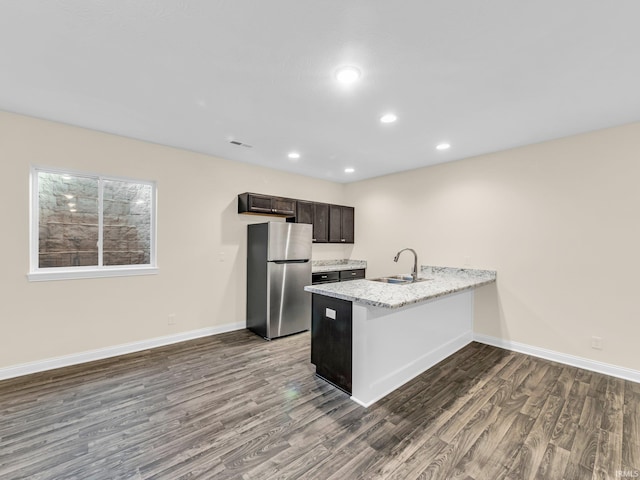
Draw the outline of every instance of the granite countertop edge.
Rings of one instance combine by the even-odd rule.
[[[305,291],[366,305],[392,309],[408,306],[482,286],[494,283],[497,275],[496,271],[458,268],[422,266],[419,278],[430,278],[427,282],[404,285],[390,285],[369,280],[356,280],[348,282],[315,285],[305,287]],[[451,285],[452,281],[459,285]]]
[[[321,260],[319,261],[312,261],[312,273],[323,273],[327,272],[348,270],[361,269],[366,269],[367,265],[367,262],[362,260]]]

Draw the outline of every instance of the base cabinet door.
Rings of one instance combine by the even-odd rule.
[[[316,367],[316,374],[349,394],[352,392],[352,303],[344,300],[327,297],[323,295],[313,294],[312,299],[311,355],[311,361]]]

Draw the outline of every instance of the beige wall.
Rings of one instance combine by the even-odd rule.
[[[353,251],[354,257],[369,259],[369,276],[410,271],[411,257],[405,253],[397,266],[392,260],[395,252],[404,247],[412,247],[418,251],[421,264],[485,268],[498,270],[498,284],[477,290],[475,308],[477,333],[639,370],[640,308],[638,285],[640,260],[640,123],[624,126],[351,184],[347,188],[347,202],[356,206],[356,229],[359,240]],[[604,350],[591,349],[592,335],[604,338]]]
[[[490,268],[498,270],[498,283],[476,291],[476,329],[478,333],[640,370],[637,342],[640,337],[640,308],[637,301],[637,274],[640,270],[640,188],[640,123],[356,183],[342,185],[16,115],[0,112],[0,150],[6,182],[0,191],[3,225],[2,239],[0,368],[9,366],[210,327],[242,322],[245,315],[245,225],[270,219],[236,214],[236,194],[247,190],[356,206],[356,246],[314,245],[314,259],[352,257],[368,260],[368,277],[408,271],[412,262],[409,254],[394,265],[392,257],[400,248],[413,247],[419,252],[421,264]],[[158,276],[41,282],[28,282],[28,176],[31,163],[158,181],[158,259],[160,272]],[[591,335],[604,338],[604,351],[590,349]],[[167,316],[175,312],[178,324],[167,326]]]
[[[4,180],[0,195],[2,217],[0,287],[3,295],[0,304],[0,368],[45,359],[210,327],[241,322],[245,319],[245,266],[246,224],[273,219],[269,217],[237,215],[237,193],[249,191],[338,203],[344,203],[344,185],[223,160],[208,156],[7,113],[0,112],[0,156],[2,160]],[[158,184],[158,263],[161,271],[157,276],[40,282],[27,282],[28,262],[29,169],[32,164],[152,180]],[[351,248],[339,245],[314,245],[313,258],[341,258],[350,254]],[[176,313],[177,325],[168,326],[168,314]]]

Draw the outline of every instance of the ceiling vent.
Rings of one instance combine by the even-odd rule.
[[[247,148],[253,148],[253,146],[245,143],[240,142],[235,140],[232,140],[228,143],[230,143],[237,146],[241,146]]]

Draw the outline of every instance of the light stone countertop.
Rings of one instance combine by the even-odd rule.
[[[454,293],[492,283],[496,281],[496,271],[444,267],[422,266],[418,277],[429,279],[421,282],[406,284],[390,284],[364,279],[306,286],[305,291],[368,305],[387,308],[398,308],[408,305],[418,303]]]
[[[342,259],[338,260],[312,260],[312,273],[316,273],[336,271],[359,269],[366,269],[367,265],[367,261],[359,260]]]

